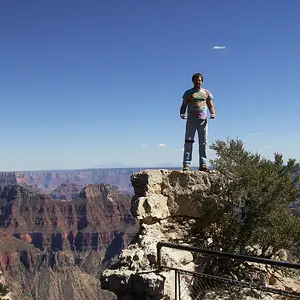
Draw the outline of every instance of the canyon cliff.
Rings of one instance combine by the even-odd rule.
[[[104,184],[89,184],[82,189],[75,200],[67,201],[55,201],[48,195],[17,184],[3,185],[0,190],[0,262],[4,277],[8,283],[13,299],[59,300],[80,299],[115,299],[114,294],[101,290],[98,279],[102,271],[121,250],[128,245],[137,231],[137,223],[130,213],[130,199],[111,186]]]

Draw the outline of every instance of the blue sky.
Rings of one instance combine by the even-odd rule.
[[[58,1],[8,0],[0,2],[0,69],[1,127],[0,171],[51,169],[67,169],[117,165],[134,166],[152,166],[168,163],[181,166],[185,121],[179,118],[179,109],[183,92],[192,86],[191,75],[195,72],[204,73],[204,86],[213,93],[218,118],[209,122],[209,142],[229,137],[242,139],[247,149],[271,158],[275,151],[282,153],[285,158],[292,157],[300,160],[299,115],[300,107],[299,92],[300,52],[300,0],[256,0],[251,1],[231,0],[192,1],[187,0],[141,1],[62,0]],[[193,163],[198,164],[197,146],[196,142]],[[225,46],[225,49],[213,49],[214,46]],[[209,152],[210,159],[215,154]]]

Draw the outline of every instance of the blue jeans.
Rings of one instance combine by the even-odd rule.
[[[207,156],[207,140],[208,126],[208,122],[206,118],[205,120],[193,118],[188,118],[186,122],[185,140],[184,147],[183,161],[183,165],[190,165],[192,160],[192,155],[194,139],[196,130],[197,130],[198,134],[199,154],[199,165],[202,166],[206,164]]]

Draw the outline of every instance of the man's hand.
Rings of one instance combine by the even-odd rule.
[[[180,116],[182,119],[186,119],[187,118],[185,114],[180,114]]]
[[[213,119],[217,116],[213,113],[211,114],[210,115],[210,119]]]

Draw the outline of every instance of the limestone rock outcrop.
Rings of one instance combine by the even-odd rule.
[[[174,293],[175,287],[174,271],[170,270],[158,271],[157,266],[157,242],[169,242],[179,244],[185,244],[191,235],[190,230],[195,222],[195,218],[201,218],[205,216],[206,222],[212,222],[216,215],[209,215],[207,211],[214,211],[213,206],[217,205],[218,194],[224,187],[224,181],[221,175],[215,171],[207,172],[194,171],[190,172],[163,170],[146,170],[132,174],[131,179],[135,194],[132,199],[131,212],[134,217],[140,220],[140,229],[133,243],[121,252],[118,262],[109,269],[105,270],[101,277],[101,287],[115,293],[119,300],[148,299],[154,300],[163,299],[175,299]],[[180,250],[165,248],[162,252],[162,263],[171,267],[178,267],[190,271],[195,270],[192,253]]]

